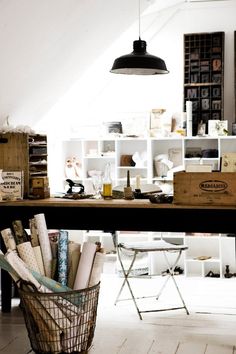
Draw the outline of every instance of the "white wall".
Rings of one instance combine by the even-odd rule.
[[[106,48],[110,46],[119,32],[124,30],[135,20],[137,15],[134,11],[138,0],[13,0],[0,0],[0,126],[8,114],[12,124],[27,124],[34,126],[37,122],[70,88],[80,77],[83,73]]]
[[[164,59],[170,72],[168,75],[143,76],[114,75],[109,72],[113,62],[116,57],[132,51],[132,43],[138,36],[138,26],[137,21],[101,55],[97,60],[83,75],[67,93],[42,120],[41,127],[47,122],[54,121],[59,131],[60,123],[62,132],[77,135],[85,134],[85,130],[81,129],[81,125],[88,125],[92,126],[100,123],[105,120],[118,120],[127,115],[134,116],[137,112],[141,112],[145,115],[153,108],[165,108],[170,112],[181,112],[183,104],[183,33],[225,31],[225,88],[224,95],[225,119],[229,120],[229,127],[234,119],[234,53],[233,36],[235,28],[236,1],[230,0],[222,1],[198,3],[186,3],[182,0],[179,4],[157,12],[152,12],[150,7],[147,13],[144,12],[141,18],[141,38],[147,41],[147,50],[152,54],[159,56]]]

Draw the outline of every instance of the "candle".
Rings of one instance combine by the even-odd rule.
[[[130,187],[130,173],[128,169],[127,174],[127,187]]]
[[[137,175],[136,178],[136,185],[135,189],[140,189],[140,175]]]
[[[186,101],[186,107],[187,123],[187,136],[192,136],[192,102],[190,101]]]

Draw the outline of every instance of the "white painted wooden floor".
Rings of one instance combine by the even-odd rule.
[[[160,354],[236,354],[236,278],[227,279],[205,278],[186,278],[182,276],[177,276],[177,280],[191,315],[186,315],[184,310],[143,314],[143,321],[138,318],[134,305],[129,301],[120,302],[114,307],[114,301],[122,281],[122,279],[113,274],[106,273],[102,277],[96,327],[94,340],[89,354],[149,354],[153,353]],[[18,299],[14,299],[14,307],[11,314],[0,314],[0,354],[24,354],[29,353],[31,349],[21,312]],[[146,293],[153,291],[163,278],[159,279],[136,279],[134,286],[137,292]],[[179,300],[170,282],[169,287],[159,300],[161,306],[179,304]]]

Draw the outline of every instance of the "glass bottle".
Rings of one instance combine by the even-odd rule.
[[[105,169],[103,181],[103,198],[106,199],[112,199],[112,185],[111,172],[111,168],[110,163],[107,163],[105,167]]]

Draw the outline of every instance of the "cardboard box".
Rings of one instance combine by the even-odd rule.
[[[178,172],[174,174],[174,196],[173,201],[175,204],[196,205],[236,205],[236,173],[232,172],[192,172],[194,173],[186,172]]]

